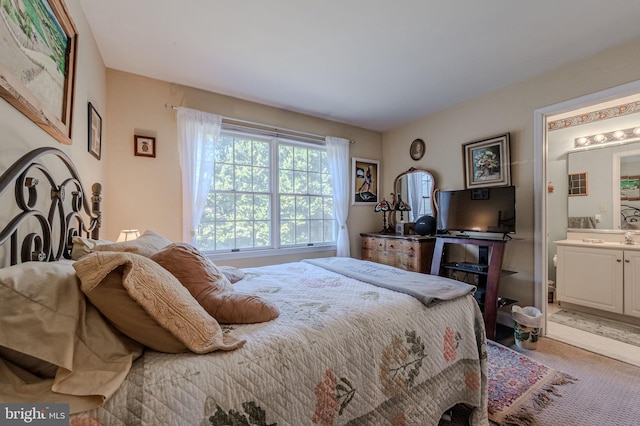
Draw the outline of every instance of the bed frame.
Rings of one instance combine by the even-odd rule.
[[[51,147],[42,147],[29,152],[12,164],[0,177],[0,218],[0,246],[4,251],[5,264],[8,251],[10,265],[30,261],[51,261],[71,258],[72,238],[77,235],[98,240],[101,223],[101,184],[96,183],[92,185],[91,206],[88,200],[77,170],[68,156],[61,150]],[[7,192],[10,187],[14,189],[15,202],[7,200],[11,195]]]

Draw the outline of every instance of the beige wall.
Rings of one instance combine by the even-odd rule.
[[[88,115],[88,101],[92,102],[102,116],[105,124],[108,120],[105,114],[106,100],[106,71],[94,39],[78,0],[65,0],[67,7],[78,32],[77,59],[74,105],[72,119],[72,145],[63,145],[49,135],[3,99],[0,99],[0,170],[3,170],[25,153],[42,146],[51,146],[59,148],[69,155],[75,163],[83,180],[85,187],[89,188],[93,182],[104,182],[104,161],[99,161],[88,153],[87,129]]]
[[[217,94],[109,69],[107,73],[108,98],[107,107],[109,137],[104,143],[109,160],[106,165],[104,220],[110,225],[106,238],[115,239],[120,229],[134,228],[142,230],[152,229],[175,241],[181,241],[181,179],[177,143],[176,111],[165,109],[167,103],[205,111],[228,117],[262,123],[277,127],[324,135],[337,136],[357,141],[349,147],[351,156],[373,159],[381,159],[382,137],[380,133],[270,107]],[[360,257],[359,233],[370,231],[381,225],[381,218],[369,207],[351,206],[347,225],[350,229],[352,257]],[[134,134],[156,137],[157,155],[155,159],[133,156],[133,142]],[[300,256],[283,258],[265,258],[223,262],[239,266],[251,266],[295,260]]]
[[[384,192],[389,192],[395,175],[411,166],[426,168],[433,172],[439,189],[460,189],[464,187],[463,173],[462,144],[507,132],[511,133],[511,165],[512,183],[516,185],[517,211],[517,235],[508,245],[503,268],[519,272],[502,280],[500,293],[504,296],[517,299],[522,306],[533,304],[534,296],[534,139],[534,110],[640,79],[640,40],[618,47],[544,75],[464,103],[384,133],[383,138],[383,182],[387,185]],[[423,138],[428,149],[422,160],[415,162],[409,156],[409,144],[416,138]]]

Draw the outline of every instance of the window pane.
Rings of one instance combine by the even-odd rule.
[[[271,221],[258,221],[254,223],[254,241],[255,247],[269,247],[271,244],[271,231],[270,233]]]
[[[319,173],[310,173],[309,176],[309,187],[308,189],[310,194],[318,195],[323,194],[323,188],[322,175]]]
[[[309,217],[309,197],[305,196],[296,196],[295,199],[296,206],[295,209],[295,216],[297,220],[306,219]]]
[[[254,195],[254,220],[263,222],[270,223],[271,215],[271,210],[270,195]]]
[[[215,239],[215,250],[232,250],[235,246],[235,222],[216,222],[215,230],[216,234]]]
[[[324,231],[323,227],[324,221],[320,220],[313,220],[309,222],[310,228],[309,234],[310,236],[310,242],[320,242],[324,241]]]
[[[295,218],[295,211],[296,202],[295,204],[296,196],[280,196],[280,216],[281,220],[290,220]]]
[[[279,193],[285,193],[290,194],[294,192],[293,187],[293,172],[294,171],[280,168],[279,173]]]
[[[309,171],[319,173],[322,171],[322,155],[324,153],[317,150],[309,150]]]
[[[324,212],[324,201],[322,197],[310,197],[310,201],[309,216],[310,219],[323,219],[324,217],[323,210]]]
[[[303,171],[293,171],[294,183],[294,192],[300,194],[309,194],[308,183],[308,174]]]
[[[270,143],[263,141],[254,141],[253,150],[253,165],[264,168],[270,168]]]
[[[269,192],[270,188],[270,182],[269,169],[263,167],[253,168],[253,192]]]
[[[294,149],[294,158],[293,169],[295,170],[308,171],[308,151],[306,148],[296,147]]]
[[[253,151],[252,153],[252,140],[242,139],[236,139],[234,146],[234,162],[237,164],[248,165],[252,164]]]
[[[235,173],[235,182],[234,189],[237,191],[248,192],[252,190],[252,167],[246,166],[236,165],[234,169]]]
[[[235,219],[238,221],[249,221],[253,219],[253,210],[254,212],[253,200],[254,198],[252,194],[236,195],[235,200],[235,213],[236,211]]]
[[[284,169],[293,170],[293,153],[294,149],[292,146],[284,145],[279,145],[279,167],[281,170]]]
[[[217,191],[228,191],[233,190],[233,183],[234,179],[233,166],[230,164],[220,163],[216,162],[214,165],[214,174],[213,178],[214,182],[214,189]]]
[[[248,248],[253,247],[253,223],[249,221],[237,221],[235,230],[236,232],[236,248]]]
[[[295,228],[296,235],[295,239],[296,244],[303,244],[309,242],[309,232],[308,225],[309,225],[307,221],[296,221]]]
[[[280,234],[281,244],[284,245],[290,245],[295,244],[295,222],[291,220],[281,220]]]

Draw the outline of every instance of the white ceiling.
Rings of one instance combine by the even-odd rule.
[[[384,131],[450,106],[540,74],[630,40],[640,38],[640,0],[626,0],[344,0],[79,0],[87,18],[107,67],[184,85],[378,131]]]

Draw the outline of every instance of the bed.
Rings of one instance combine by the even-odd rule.
[[[471,407],[470,424],[487,425],[487,362],[484,323],[471,289],[456,281],[348,258],[328,258],[239,270],[213,264],[190,246],[171,242],[149,230],[135,243],[125,244],[99,240],[101,187],[94,184],[91,196],[85,194],[74,166],[64,153],[54,148],[42,148],[28,153],[3,172],[0,183],[3,210],[0,239],[5,266],[0,271],[1,322],[0,327],[0,402],[35,403],[69,403],[72,425],[339,425],[436,425],[447,410],[458,403]],[[214,275],[226,290],[201,294]],[[71,174],[58,183],[51,168]],[[153,321],[153,330],[145,329],[147,320]],[[43,165],[60,161],[62,168]],[[15,207],[8,207],[7,198],[15,199]]]

